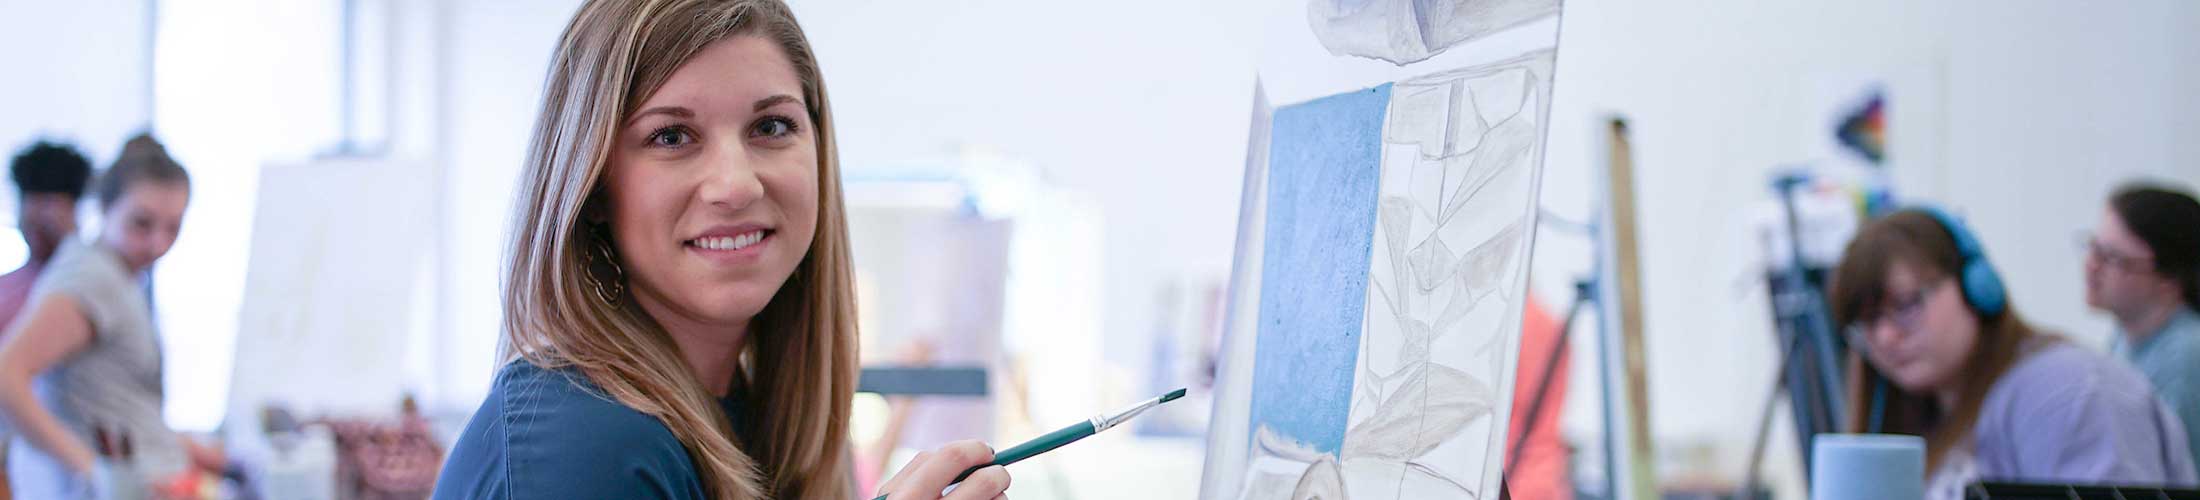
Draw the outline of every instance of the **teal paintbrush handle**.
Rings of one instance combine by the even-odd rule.
[[[997,452],[992,462],[971,467],[957,475],[948,485],[958,484],[980,469],[996,465],[1006,466],[1096,434],[1095,428],[1088,422],[1082,422],[1047,434],[1005,450]],[[886,500],[888,496],[882,494],[873,500]]]
[[[996,453],[992,463],[972,467],[959,474],[950,484],[961,482],[980,469],[993,465],[1006,466],[1096,434],[1093,427],[1089,422],[1076,424],[1050,433],[1002,451]]]

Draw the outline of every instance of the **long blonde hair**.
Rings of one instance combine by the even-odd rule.
[[[778,0],[591,0],[575,14],[557,46],[520,185],[504,292],[504,355],[548,368],[573,367],[618,402],[663,421],[690,453],[706,491],[718,498],[853,498],[846,432],[857,375],[855,314],[850,257],[829,105],[813,52],[788,8]],[[728,428],[726,415],[692,373],[668,334],[624,295],[613,305],[598,298],[589,282],[587,253],[598,237],[583,226],[606,170],[609,150],[619,124],[684,62],[705,45],[732,36],[759,36],[779,45],[799,76],[816,136],[819,183],[817,230],[804,260],[751,324],[733,386],[751,412],[742,429]]]

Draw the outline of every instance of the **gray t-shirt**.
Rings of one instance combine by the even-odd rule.
[[[1982,405],[1975,430],[1973,456],[1978,479],[2040,483],[2191,487],[2200,483],[2185,437],[2185,429],[2168,407],[2155,398],[2150,384],[2141,374],[2121,362],[2067,342],[2054,342],[2026,355],[1994,384]]]
[[[133,452],[130,469],[141,478],[165,477],[183,470],[186,462],[178,437],[163,420],[162,354],[142,284],[114,252],[102,246],[72,239],[64,244],[32,290],[32,305],[55,295],[72,298],[91,326],[92,337],[83,349],[40,374],[34,386],[39,400],[83,442],[97,447],[93,432],[96,425],[114,435],[127,435]],[[9,472],[19,498],[67,498],[83,491],[61,462],[19,438],[9,448]]]

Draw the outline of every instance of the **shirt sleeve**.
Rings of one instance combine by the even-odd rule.
[[[72,261],[58,261],[50,267],[34,287],[27,305],[40,303],[55,297],[66,297],[72,300],[90,328],[90,332],[95,338],[111,330],[106,323],[107,318],[112,318],[119,312],[108,309],[112,303],[108,299],[113,292],[104,281],[95,276],[80,263]]]
[[[2010,443],[2014,449],[2015,479],[2024,481],[2082,484],[2157,485],[2175,475],[2162,470],[2164,434],[2160,425],[2161,415],[2151,395],[2107,387],[2098,378],[2076,377],[2051,387],[2041,387],[2030,397],[2021,398],[2008,408],[2011,413],[2005,421],[2016,425]]]

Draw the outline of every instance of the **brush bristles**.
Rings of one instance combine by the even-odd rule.
[[[1181,398],[1186,394],[1186,388],[1181,388],[1164,395],[1160,400],[1160,402],[1165,403]]]

